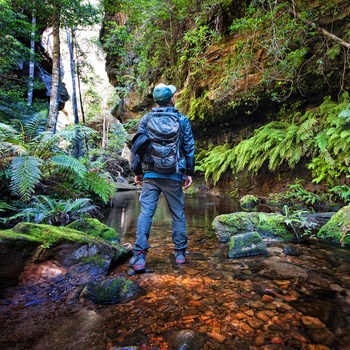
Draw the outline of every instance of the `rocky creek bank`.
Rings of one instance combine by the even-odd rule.
[[[350,327],[350,258],[348,248],[326,245],[318,240],[308,240],[300,244],[278,240],[261,240],[267,251],[262,255],[249,254],[240,258],[229,258],[229,242],[218,238],[219,230],[213,235],[201,226],[190,228],[187,263],[181,267],[175,265],[170,234],[164,235],[166,228],[156,226],[147,260],[150,273],[129,276],[130,245],[121,243],[117,233],[102,224],[97,230],[95,221],[83,226],[76,226],[62,229],[44,225],[20,224],[11,233],[1,232],[1,282],[0,319],[2,326],[0,340],[3,349],[182,349],[186,348],[197,349],[285,349],[348,350]],[[249,230],[241,225],[240,235],[243,231],[259,230],[259,226],[249,226]]]

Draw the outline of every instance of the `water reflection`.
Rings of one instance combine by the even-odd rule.
[[[186,211],[189,242],[189,253],[186,258],[186,264],[177,267],[172,254],[171,219],[165,200],[161,197],[154,219],[150,240],[151,248],[147,256],[147,265],[152,273],[138,274],[129,277],[146,291],[145,295],[133,301],[101,309],[101,316],[105,319],[110,346],[131,346],[143,344],[142,348],[160,350],[164,349],[164,338],[169,331],[176,331],[190,329],[198,335],[205,335],[207,343],[200,349],[211,350],[275,349],[334,350],[348,350],[350,342],[350,259],[349,249],[323,244],[312,240],[299,245],[287,244],[301,248],[302,254],[298,256],[290,256],[283,253],[284,243],[274,242],[268,244],[269,254],[238,259],[227,259],[227,247],[218,243],[211,225],[215,216],[242,210],[230,197],[200,197],[186,198]],[[133,243],[137,218],[140,210],[137,192],[117,193],[113,209],[106,213],[106,223],[122,234],[122,241]],[[126,276],[129,268],[128,260],[111,271],[113,276]]]
[[[185,197],[185,209],[188,229],[189,233],[196,228],[206,228],[211,231],[211,225],[214,218],[219,215],[234,212],[240,210],[238,203],[228,197],[209,197],[198,196],[194,197]],[[123,240],[134,236],[136,228],[136,224],[140,209],[139,198],[140,192],[136,191],[125,191],[117,193],[113,200],[113,207],[103,212],[105,218],[104,223],[110,227],[114,228],[120,235]],[[162,230],[167,230],[171,228],[171,216],[165,198],[161,195],[153,221],[152,230],[162,227]]]

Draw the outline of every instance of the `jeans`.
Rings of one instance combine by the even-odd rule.
[[[149,179],[144,179],[141,194],[139,199],[141,206],[141,212],[138,218],[136,233],[136,240],[134,246],[134,251],[147,250],[150,246],[148,243],[153,216],[157,207],[160,194],[163,193],[168,205],[172,218],[172,238],[175,250],[185,250],[187,246],[186,221],[184,210],[184,195],[181,181],[172,180],[172,179],[153,178]]]

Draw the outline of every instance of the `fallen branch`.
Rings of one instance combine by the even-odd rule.
[[[320,33],[329,38],[350,49],[350,43],[349,43],[345,41],[333,34],[322,28],[314,22],[311,21],[306,18],[305,18],[300,14],[294,10],[289,10],[289,11],[294,17],[299,19],[303,22],[313,27]]]

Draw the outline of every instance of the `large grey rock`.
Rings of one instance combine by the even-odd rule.
[[[268,253],[268,252],[258,232],[250,232],[248,233],[235,235],[230,238],[228,257],[231,258],[239,258],[248,256],[263,255]]]

